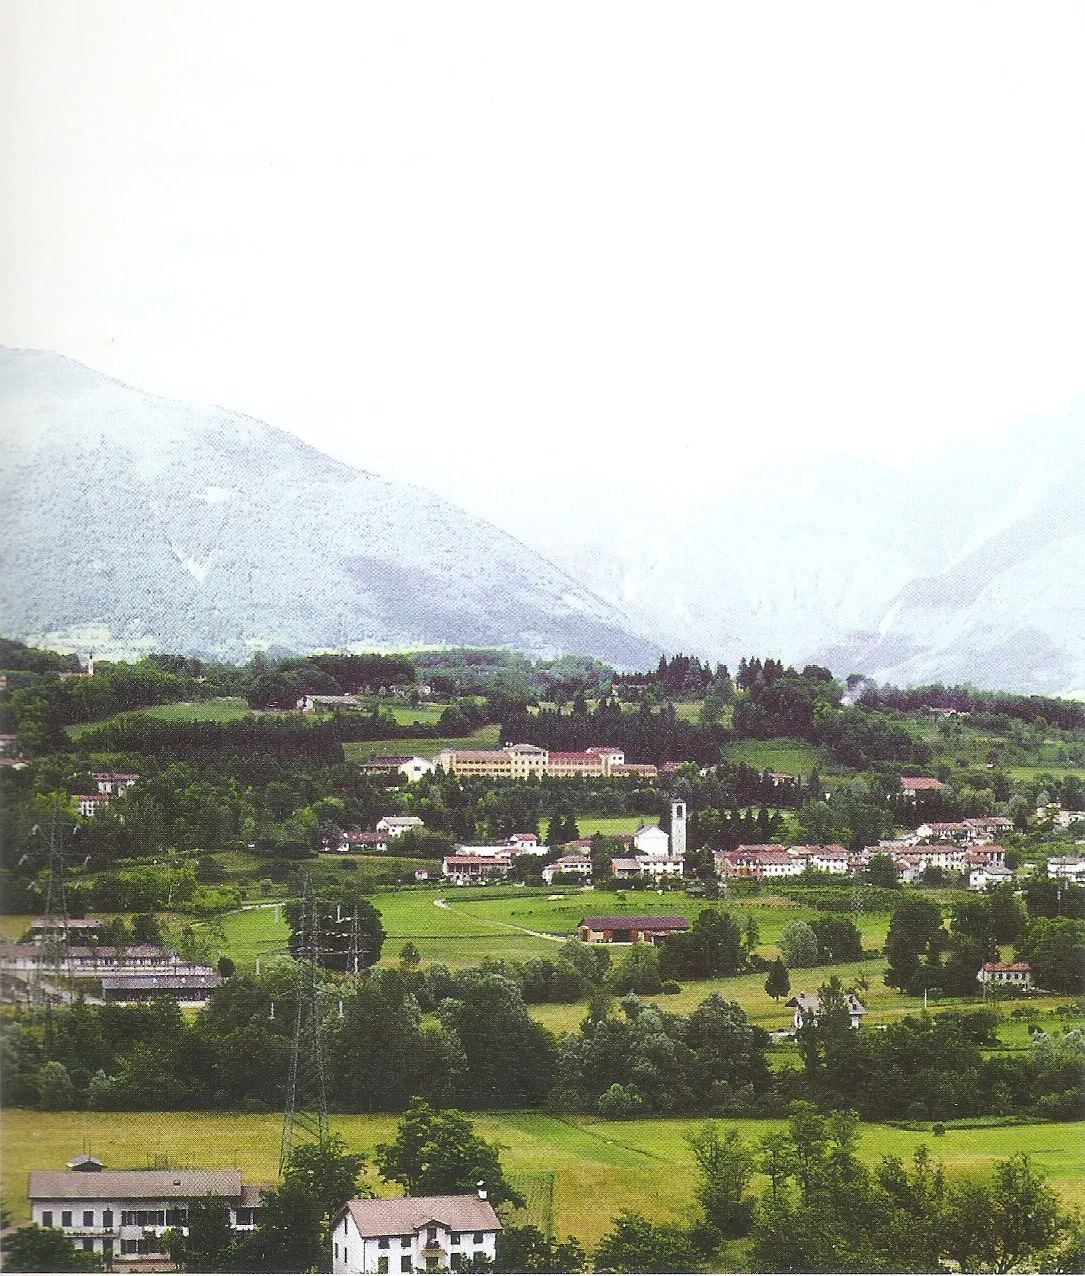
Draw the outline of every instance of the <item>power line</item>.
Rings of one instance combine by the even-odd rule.
[[[294,1032],[280,1152],[280,1177],[285,1170],[295,1148],[304,1141],[314,1141],[322,1147],[328,1138],[328,1118],[318,972],[321,953],[320,917],[310,878],[306,876],[303,883],[295,948],[296,969],[295,990],[296,1003]]]

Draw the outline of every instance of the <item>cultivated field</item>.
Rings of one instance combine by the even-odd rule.
[[[610,1123],[588,1117],[562,1118],[539,1112],[479,1113],[473,1117],[479,1134],[502,1145],[502,1163],[536,1203],[536,1211],[546,1208],[550,1193],[538,1190],[553,1182],[553,1223],[558,1235],[573,1234],[592,1244],[608,1229],[611,1218],[624,1204],[639,1208],[661,1222],[689,1218],[695,1175],[686,1136],[704,1123],[699,1119],[657,1119]],[[277,1169],[281,1118],[276,1114],[246,1116],[217,1113],[45,1113],[15,1109],[6,1113],[2,1136],[4,1198],[17,1223],[27,1219],[26,1174],[33,1168],[62,1168],[66,1160],[87,1147],[113,1168],[168,1164],[213,1168],[240,1167],[249,1181],[273,1182]],[[1085,1125],[1068,1123],[948,1131],[940,1137],[878,1125],[863,1126],[861,1152],[872,1161],[888,1153],[908,1157],[923,1142],[955,1173],[984,1170],[1016,1151],[1028,1152],[1069,1204],[1085,1204]],[[351,1145],[371,1155],[375,1144],[393,1135],[395,1116],[333,1116],[332,1125]],[[742,1120],[722,1122],[755,1140],[783,1123],[776,1121]],[[398,1194],[399,1189],[374,1181],[381,1194]]]

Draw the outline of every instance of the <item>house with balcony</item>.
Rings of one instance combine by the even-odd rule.
[[[505,849],[503,853],[488,855],[458,853],[445,856],[442,862],[442,874],[456,886],[484,885],[507,876],[511,867],[511,856]]]
[[[481,1188],[478,1195],[429,1196],[352,1200],[346,1203],[332,1226],[332,1273],[402,1273],[464,1270],[478,1259],[494,1264],[497,1237],[503,1226]]]
[[[231,1227],[240,1231],[251,1230],[258,1224],[261,1188],[243,1183],[241,1170],[107,1170],[98,1158],[84,1155],[69,1162],[66,1171],[38,1170],[30,1172],[28,1192],[33,1223],[44,1228],[60,1228],[80,1249],[101,1255],[107,1265],[165,1260],[164,1233],[173,1227],[186,1233],[190,1201],[212,1195],[223,1197],[228,1205]]]

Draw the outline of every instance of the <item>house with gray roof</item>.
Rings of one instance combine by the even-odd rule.
[[[481,1185],[478,1195],[417,1196],[352,1200],[345,1204],[334,1223],[332,1241],[332,1273],[403,1273],[462,1269],[479,1256],[493,1263],[501,1224]]]
[[[60,1229],[80,1248],[101,1255],[107,1264],[164,1260],[165,1250],[164,1233],[173,1227],[187,1233],[188,1206],[192,1200],[214,1194],[224,1198],[229,1209],[231,1227],[240,1231],[252,1230],[258,1223],[261,1187],[243,1184],[241,1170],[106,1170],[98,1157],[80,1156],[67,1163],[70,1168],[62,1171],[40,1170],[30,1172],[28,1192],[33,1224]]]

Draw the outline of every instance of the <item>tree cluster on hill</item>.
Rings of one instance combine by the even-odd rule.
[[[982,691],[966,686],[946,687],[938,683],[903,690],[891,685],[875,685],[867,683],[860,692],[857,703],[867,708],[893,710],[906,713],[915,713],[930,709],[954,710],[960,713],[977,714],[1032,723],[1037,719],[1064,730],[1080,730],[1085,727],[1085,707],[1073,700],[1051,697]]]
[[[680,720],[671,705],[665,704],[655,713],[644,703],[636,713],[623,713],[617,702],[611,699],[600,702],[593,712],[575,705],[571,713],[563,713],[558,709],[541,711],[537,714],[519,712],[507,714],[500,725],[502,742],[522,742],[557,751],[579,751],[595,745],[606,744],[622,749],[628,762],[659,765],[672,760],[693,760],[705,767],[719,762],[721,732],[719,728],[704,727]]]
[[[906,1017],[877,1031],[851,1031],[845,991],[835,977],[819,990],[820,1008],[816,1020],[808,1019],[796,1035],[804,1069],[798,1095],[826,1109],[847,1103],[869,1120],[901,1119],[940,1120],[987,1115],[1025,1115],[1046,1118],[1074,1118],[1085,1101],[1085,1043],[1078,1032],[1047,1040],[1047,1050],[1034,1046],[1024,1057],[991,1052],[999,1043],[994,1031],[999,1015],[991,1009]]]

